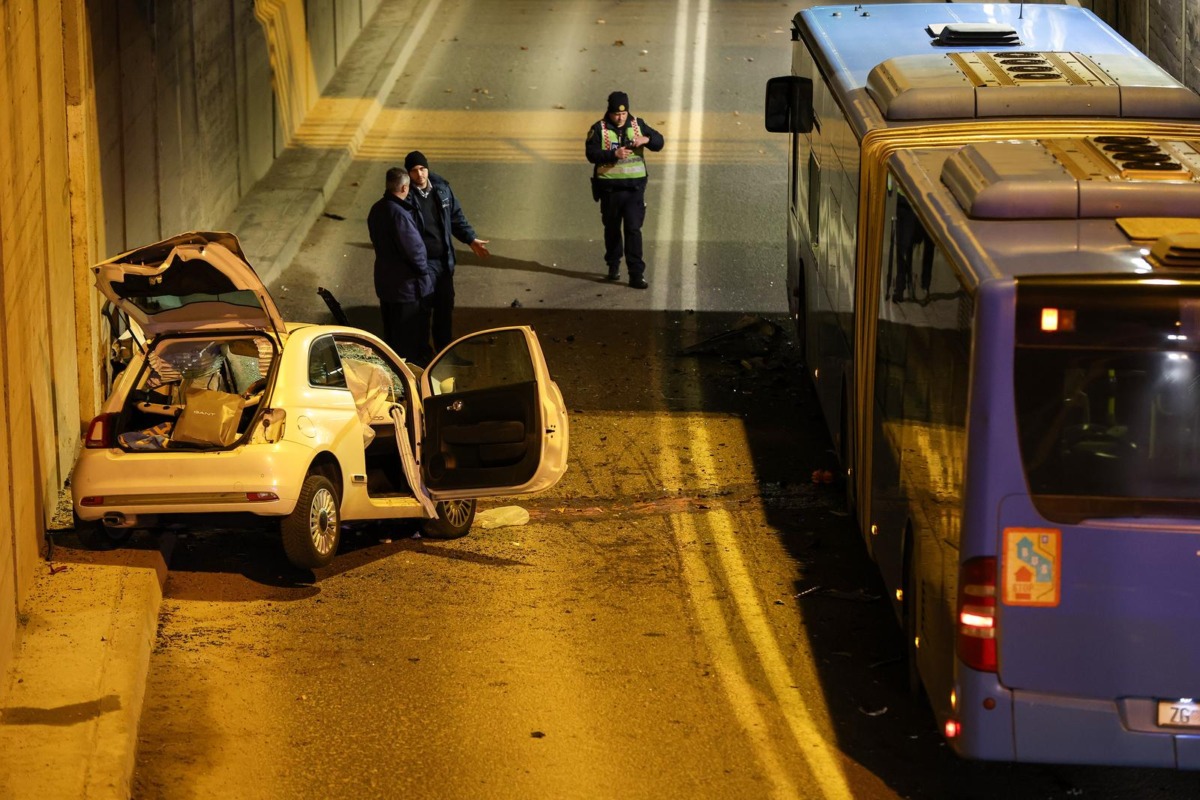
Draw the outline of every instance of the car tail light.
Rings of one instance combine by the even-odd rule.
[[[271,502],[279,499],[277,495],[273,492],[249,492],[245,494],[248,502]]]
[[[979,671],[996,672],[998,668],[996,642],[996,559],[992,557],[969,559],[962,566],[959,579],[957,652],[960,659],[968,666]]]
[[[85,439],[85,448],[107,448],[112,446],[112,430],[114,425],[116,414],[106,413],[95,416],[89,425]]]

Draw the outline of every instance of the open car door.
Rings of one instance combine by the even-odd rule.
[[[421,376],[424,422],[422,453],[422,477],[432,499],[441,500],[530,494],[553,487],[565,472],[568,449],[568,421],[562,395],[550,376],[535,332],[526,325],[478,332],[458,340],[436,356]]]

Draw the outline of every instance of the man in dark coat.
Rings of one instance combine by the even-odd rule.
[[[455,259],[452,237],[468,245],[479,258],[488,258],[487,240],[478,239],[447,181],[429,170],[428,159],[419,151],[412,151],[405,157],[405,166],[413,185],[411,199],[423,221],[423,236],[431,269],[437,275],[432,301],[432,339],[435,353],[452,343],[452,315],[455,298],[453,279]]]
[[[644,149],[659,152],[664,146],[663,137],[643,120],[630,114],[628,95],[617,90],[609,95],[606,116],[589,129],[585,145],[586,158],[595,166],[592,181],[594,198],[600,202],[605,244],[605,260],[608,267],[607,280],[619,281],[621,256],[626,258],[630,286],[639,289],[649,288],[645,276],[641,229],[646,214],[645,191],[648,180]]]
[[[431,357],[428,343],[429,305],[434,290],[435,274],[428,263],[419,214],[409,201],[410,179],[406,170],[394,166],[386,172],[386,194],[371,207],[367,220],[370,237],[375,252],[374,283],[382,314],[385,340],[404,360],[425,366]]]

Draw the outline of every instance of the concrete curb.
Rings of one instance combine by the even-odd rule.
[[[16,800],[54,798],[129,798],[133,773],[139,720],[170,555],[175,537],[163,534],[157,550],[118,550],[106,554],[58,548],[59,557],[37,573],[30,594],[31,615],[24,619],[4,704],[0,712],[0,796]]]

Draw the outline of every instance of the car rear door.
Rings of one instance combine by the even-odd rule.
[[[568,449],[568,421],[561,393],[551,378],[536,334],[527,325],[481,331],[460,339],[437,355],[421,376],[424,428],[421,457],[422,476],[431,497],[440,500],[531,494],[554,486],[565,472]]]

